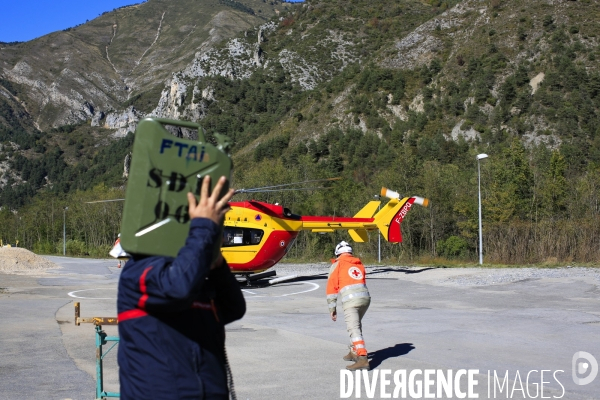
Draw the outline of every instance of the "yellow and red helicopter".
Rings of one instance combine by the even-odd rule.
[[[336,230],[347,230],[354,242],[368,242],[368,231],[379,230],[386,241],[393,243],[402,243],[401,224],[408,211],[415,204],[428,207],[428,199],[416,196],[402,197],[396,192],[383,187],[379,198],[385,197],[390,200],[381,207],[381,201],[371,201],[352,217],[322,216],[306,216],[296,215],[282,205],[253,200],[230,202],[231,209],[225,214],[221,252],[234,274],[246,275],[248,281],[274,275],[274,271],[263,273],[281,260],[291,248],[300,231],[305,230],[318,233],[334,232]],[[235,194],[273,192],[287,190],[302,190],[327,189],[322,187],[314,188],[303,188],[281,189],[281,187],[313,182],[332,181],[340,178],[331,178],[249,189],[236,190]],[[87,202],[94,203],[112,201],[121,201],[125,199],[115,199]]]
[[[381,201],[371,201],[352,217],[316,216],[302,216],[294,214],[288,209],[280,205],[253,200],[237,202],[230,202],[231,208],[225,216],[223,237],[222,254],[234,273],[248,275],[265,271],[273,266],[283,258],[290,249],[301,230],[323,233],[338,230],[347,230],[354,242],[368,242],[367,232],[379,229],[385,240],[394,243],[402,242],[402,237],[400,225],[412,205],[416,204],[427,207],[428,199],[416,196],[400,198],[398,193],[382,187],[381,197],[386,197],[390,200],[380,208]],[[238,190],[236,193],[255,193],[261,190]]]

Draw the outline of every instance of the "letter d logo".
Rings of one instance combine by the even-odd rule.
[[[575,384],[580,385],[586,385],[592,382],[596,377],[598,373],[598,363],[594,356],[589,353],[583,351],[579,351],[574,354],[572,360],[572,377]],[[586,372],[590,371],[588,376],[584,378],[578,377],[588,373]],[[581,360],[585,358],[585,361]]]

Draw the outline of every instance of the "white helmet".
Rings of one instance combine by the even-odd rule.
[[[343,253],[352,253],[353,251],[351,246],[347,242],[343,241],[336,246],[335,251],[335,255],[338,256]]]

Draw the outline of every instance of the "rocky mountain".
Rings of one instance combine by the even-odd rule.
[[[480,107],[480,112],[489,115],[497,104],[499,88],[515,66],[526,63],[538,73],[527,72],[532,96],[546,76],[543,63],[556,38],[552,35],[559,26],[581,49],[576,61],[583,68],[596,70],[595,54],[598,46],[594,25],[598,14],[590,1],[545,0],[528,2],[491,0],[439,1],[405,1],[365,8],[362,4],[344,5],[335,1],[306,2],[297,12],[288,13],[289,4],[257,0],[244,3],[228,0],[167,2],[151,0],[145,3],[120,8],[75,28],[51,34],[27,43],[2,46],[0,53],[4,96],[17,102],[35,127],[42,130],[89,121],[91,125],[115,130],[114,136],[124,137],[144,114],[200,121],[205,115],[208,104],[219,97],[207,78],[221,76],[231,80],[247,80],[258,70],[269,75],[280,69],[302,91],[312,90],[338,76],[349,65],[373,63],[379,67],[394,70],[415,71],[434,62],[439,77],[411,99],[391,101],[381,115],[391,126],[394,118],[407,119],[406,108],[422,113],[424,104],[422,96],[439,89],[442,95],[448,83],[461,84],[465,62],[495,53],[493,84],[479,92],[489,91],[489,101]],[[358,125],[366,131],[366,120],[353,125],[354,116],[346,112],[348,90],[340,92],[332,109],[322,118],[346,126]],[[559,136],[540,138],[539,134],[553,131],[548,121],[533,116],[522,123],[532,127],[527,140],[560,143]],[[479,134],[464,118],[455,118],[450,135],[474,138]],[[326,130],[331,124],[320,124],[319,129]],[[279,17],[266,22],[275,12]],[[473,103],[474,97],[470,96],[464,101]]]
[[[389,251],[397,256],[423,254],[467,257],[476,251],[475,154],[486,152],[484,179],[488,182],[484,205],[496,261],[560,259],[595,260],[600,255],[593,241],[600,216],[600,77],[599,67],[600,10],[594,0],[384,0],[376,1],[310,0],[298,5],[262,1],[168,2],[152,0],[139,5],[116,10],[86,24],[27,43],[2,46],[0,92],[1,186],[0,205],[14,209],[24,206],[35,193],[75,196],[73,190],[123,186],[123,162],[130,149],[136,122],[145,115],[199,121],[209,134],[224,133],[234,141],[235,183],[248,187],[335,176],[348,178],[325,193],[266,195],[265,200],[283,202],[298,212],[340,215],[357,211],[384,184],[402,192],[420,194],[433,200],[427,214],[407,228],[407,246]],[[326,247],[328,238],[303,240],[302,248],[309,252]],[[210,3],[211,9],[202,16],[203,25],[195,26],[189,10],[202,10]]]
[[[127,102],[139,104],[141,109],[149,109],[144,96],[162,88],[163,83],[172,73],[182,69],[198,54],[203,54],[224,39],[263,22],[286,7],[279,2],[264,2],[260,0],[180,0],[175,1],[151,0],[143,3],[118,8],[82,25],[50,34],[25,43],[0,45],[0,76],[14,88],[11,97],[20,103],[30,116],[35,127],[42,130],[89,121],[98,126],[111,112],[122,111]],[[11,92],[4,84],[3,93]],[[114,117],[108,121],[109,128],[114,121]]]
[[[297,109],[318,119],[319,124],[305,120],[294,126],[294,138],[324,133],[333,127],[356,127],[362,130],[392,128],[396,119],[407,122],[411,113],[428,115],[427,106],[443,106],[437,120],[445,125],[447,137],[456,140],[461,136],[467,139],[481,138],[485,130],[523,135],[525,143],[545,143],[550,147],[559,145],[576,128],[552,114],[559,105],[545,97],[546,88],[558,87],[576,91],[575,95],[583,95],[581,88],[575,88],[573,82],[578,76],[591,84],[585,94],[596,97],[598,80],[598,12],[591,1],[544,0],[536,1],[465,0],[460,2],[418,1],[397,2],[370,8],[347,5],[334,1],[309,2],[300,10],[275,24],[266,24],[245,37],[232,39],[224,45],[198,57],[185,69],[172,76],[153,114],[198,120],[204,118],[203,107],[222,98],[208,77],[218,75],[233,79],[247,79],[257,72],[273,77],[281,70],[286,79],[304,92],[322,88],[336,96],[324,101],[309,102],[308,108],[295,104]],[[371,109],[378,108],[376,115],[356,106],[357,84],[344,76],[344,69],[356,66],[363,71],[369,68],[405,72],[403,82],[393,82],[389,88],[373,86],[362,93]],[[576,127],[594,135],[599,126],[590,120]],[[287,116],[270,134],[285,132],[286,122],[297,117]],[[379,96],[385,96],[383,106],[377,106]],[[586,111],[597,115],[597,108],[590,104],[595,109]],[[395,94],[400,84],[405,88]]]

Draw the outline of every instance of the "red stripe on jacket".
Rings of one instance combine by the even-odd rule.
[[[140,277],[139,283],[140,285],[140,291],[142,294],[138,303],[138,308],[122,312],[118,314],[118,321],[122,322],[126,320],[138,318],[143,317],[149,315],[145,310],[145,304],[148,298],[146,281],[146,277],[152,266],[148,266],[144,271]],[[214,304],[211,300],[211,303],[205,303],[194,301],[191,306],[191,308],[195,308],[207,310],[212,310],[217,321],[219,320]]]
[[[148,298],[146,282],[146,277],[148,273],[152,268],[152,266],[148,266],[144,271],[140,277],[140,290],[142,294],[142,295],[138,303],[138,308],[142,310],[146,309],[145,308],[145,304]]]
[[[138,309],[134,309],[132,310],[125,311],[123,312],[118,314],[118,322],[122,322],[131,319],[147,316],[148,314],[146,311]]]
[[[148,298],[146,281],[146,277],[148,273],[153,267],[149,265],[144,271],[140,277],[139,281],[141,296],[138,302],[138,308],[122,312],[118,314],[118,323],[126,320],[131,319],[147,316],[148,314],[145,310],[145,304]]]

